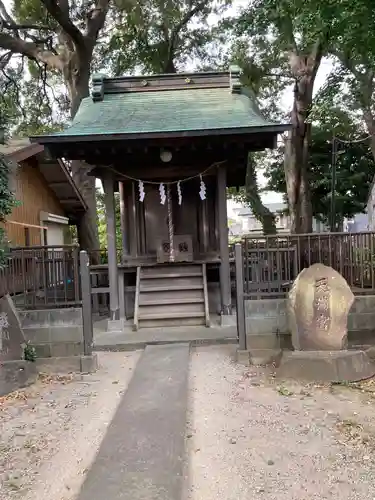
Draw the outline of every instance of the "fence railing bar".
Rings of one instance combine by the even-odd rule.
[[[256,235],[247,236],[242,240],[243,252],[244,280],[244,292],[253,298],[278,295],[285,296],[295,278],[303,268],[319,262],[335,269],[345,278],[351,288],[357,293],[375,292],[375,265],[374,244],[375,232],[363,232],[361,233],[311,233],[303,235],[274,235],[270,236]]]

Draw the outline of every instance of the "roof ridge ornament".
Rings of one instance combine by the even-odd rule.
[[[231,93],[240,93],[242,88],[242,85],[240,81],[241,70],[239,66],[235,65],[231,65],[229,69],[230,75],[230,81]]]
[[[103,74],[98,73],[100,74],[94,74],[92,77],[92,85],[91,96],[94,102],[96,102],[103,101],[104,97],[104,79],[107,77]]]

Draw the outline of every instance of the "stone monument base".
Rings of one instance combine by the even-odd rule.
[[[38,374],[36,363],[24,360],[15,360],[13,361],[4,361],[0,363],[0,396],[3,396],[24,387],[30,385],[36,381]]]
[[[292,378],[320,382],[353,382],[372,377],[375,373],[375,365],[364,351],[354,351],[343,350],[339,351],[294,351],[287,354],[285,351],[279,366],[276,371],[276,376],[282,378]]]

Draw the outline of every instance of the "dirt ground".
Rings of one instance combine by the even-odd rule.
[[[107,427],[126,388],[140,354],[138,351],[131,353],[100,353],[99,358],[100,368],[95,374],[60,377],[41,377],[38,383],[27,389],[0,400],[0,500],[36,500],[72,500],[77,494],[83,481],[84,475],[94,458]]]
[[[375,391],[375,381],[369,381],[358,387],[339,386],[325,387],[273,380],[271,373],[260,369],[246,369],[231,362],[230,348],[224,347],[199,348],[192,354],[190,376],[190,409],[188,419],[187,441],[189,461],[185,481],[185,500],[249,500],[253,499],[282,500],[327,499],[331,498],[371,500],[375,499]]]
[[[342,500],[375,500],[375,380],[352,386],[321,386],[273,379],[271,372],[260,368],[246,368],[232,363],[233,346],[198,347],[191,353],[188,422],[186,439],[187,445],[187,461],[184,485],[184,500],[302,500],[338,498]],[[100,370],[92,375],[56,378],[43,378],[33,387],[0,400],[0,500],[72,500],[76,498],[86,473],[96,454],[107,427],[126,388],[141,353],[100,353]]]

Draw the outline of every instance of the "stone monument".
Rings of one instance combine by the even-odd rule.
[[[347,320],[350,309],[354,301],[354,296],[345,280],[338,272],[331,268],[319,263],[302,270],[296,279],[289,293],[288,302],[288,317],[294,351],[284,354],[276,375],[283,377],[289,377],[326,382],[356,381],[373,376],[375,372],[375,366],[364,351],[347,351]]]
[[[19,318],[15,307],[13,301],[9,295],[7,295],[0,299],[0,396],[30,384],[36,379],[37,372],[35,363],[30,362],[23,359],[24,347],[26,343]]]
[[[288,303],[288,312],[294,350],[340,350],[347,348],[347,318],[351,307],[354,301],[354,296],[345,279],[335,270],[322,264],[315,264],[310,267],[302,270],[296,279],[289,294]]]

